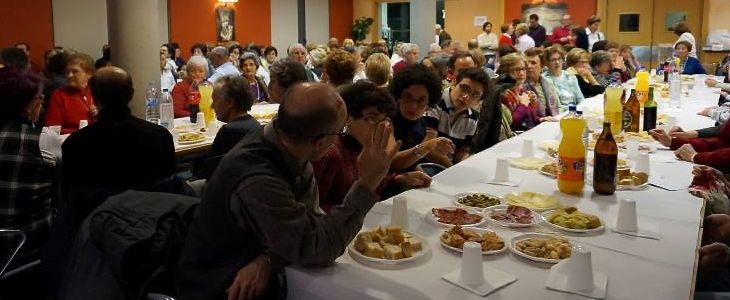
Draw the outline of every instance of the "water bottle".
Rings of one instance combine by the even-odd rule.
[[[681,77],[678,72],[673,72],[669,77],[669,103],[671,108],[675,108],[680,109],[682,108],[681,95],[681,89],[682,91],[681,82]]]
[[[157,90],[153,82],[148,83],[148,91],[147,89],[145,108],[146,106],[146,112],[145,119],[152,123],[159,124],[160,112],[159,107],[159,103]]]
[[[160,100],[160,125],[170,130],[174,129],[174,116],[173,105],[171,95],[167,89],[163,89]]]

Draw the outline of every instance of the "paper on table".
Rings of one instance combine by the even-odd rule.
[[[649,178],[649,181],[651,185],[670,191],[677,191],[687,189],[689,183],[678,182],[676,178],[669,177],[664,175],[660,173],[656,175]]]
[[[607,290],[606,290],[608,278],[606,274],[601,272],[593,271],[594,285],[594,289],[590,291],[569,290],[567,283],[567,278],[562,269],[566,267],[567,259],[553,266],[548,274],[546,285],[549,289],[575,294],[596,299],[602,299],[606,298]]]
[[[642,238],[657,240],[660,240],[661,238],[660,234],[656,232],[640,229],[639,230],[635,232],[623,231],[619,231],[616,229],[612,227],[611,230],[617,233]]]
[[[460,282],[460,268],[443,276],[442,279],[475,294],[483,297],[502,287],[510,284],[516,281],[516,277],[503,271],[485,265],[483,265],[485,282],[480,285],[470,285]]]
[[[507,181],[498,181],[493,178],[488,180],[484,183],[496,185],[510,186],[514,187],[519,186],[522,180],[518,178],[511,178]]]

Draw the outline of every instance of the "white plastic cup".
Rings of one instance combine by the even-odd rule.
[[[650,74],[652,77],[657,75],[657,70],[653,68],[650,70]]]
[[[55,125],[53,126],[49,126],[50,130],[54,132],[59,135],[61,134],[61,127],[63,127],[59,125]]]
[[[628,158],[633,160],[637,158],[639,154],[639,143],[637,140],[633,139],[626,139],[625,144]]]
[[[635,172],[639,172],[646,173],[648,176],[650,173],[650,163],[649,154],[647,153],[640,153],[636,159]]]
[[[534,143],[532,139],[524,139],[523,142],[522,153],[522,157],[526,158],[530,158],[534,157]]]
[[[635,200],[629,199],[621,199],[619,202],[619,208],[615,228],[617,231],[626,232],[634,232],[638,231],[637,219],[636,204]]]
[[[79,129],[81,129],[87,126],[88,126],[88,120],[80,120],[79,123]]]
[[[404,229],[408,229],[408,225],[407,206],[407,198],[400,196],[393,198],[393,202],[391,214],[391,226],[398,226]]]
[[[505,182],[509,181],[509,163],[507,159],[502,158],[498,158],[496,162],[494,181],[501,182]]]
[[[463,251],[461,263],[460,277],[459,280],[463,283],[469,285],[481,285],[485,280],[483,271],[482,254],[482,249],[479,243],[469,241],[471,242],[465,242],[462,249]]]
[[[567,268],[564,270],[567,271],[566,277],[566,281],[568,289],[578,291],[592,291],[594,288],[594,282],[592,264],[592,258],[590,250],[580,245],[577,245],[572,248],[571,256],[566,263],[568,264]]]
[[[196,123],[200,128],[204,128],[205,126],[205,116],[203,112],[198,112],[196,116]]]

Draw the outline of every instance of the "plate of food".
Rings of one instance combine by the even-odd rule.
[[[431,212],[427,213],[431,221],[443,226],[477,226],[482,224],[486,221],[482,214],[466,207],[444,207],[442,208],[432,208]]]
[[[559,164],[556,162],[551,162],[549,163],[544,165],[540,168],[539,172],[544,175],[553,178],[557,178],[559,169]]]
[[[460,193],[455,195],[454,203],[458,206],[463,206],[472,208],[480,211],[488,207],[502,204],[502,198],[497,196],[492,195],[487,193],[477,192],[469,192],[467,193]]]
[[[641,142],[652,142],[654,141],[650,134],[646,131],[640,131],[638,132],[625,132],[623,133],[624,139],[632,139],[637,140]],[[618,140],[617,143],[619,143]]]
[[[534,211],[543,211],[555,209],[560,208],[560,202],[558,198],[546,194],[531,192],[512,192],[505,195],[505,200],[507,204],[518,206],[525,207]]]
[[[525,170],[538,170],[544,165],[550,162],[547,159],[534,157],[521,157],[509,159],[509,163],[512,167]]]
[[[627,168],[623,168],[617,170],[617,190],[639,190],[643,189],[647,187],[649,183],[649,178],[648,174],[641,172],[633,172]]]
[[[547,151],[551,149],[555,151],[557,151],[558,147],[559,147],[560,141],[554,140],[542,140],[538,145],[538,147],[540,150]]]
[[[483,213],[486,219],[495,224],[506,227],[529,227],[535,225],[537,221],[535,217],[535,213],[529,209],[524,207],[512,205],[500,205],[491,207],[485,209]]]
[[[557,263],[571,256],[572,244],[568,239],[554,235],[537,233],[526,233],[512,238],[509,244],[510,250],[517,255],[535,261],[549,263]]]
[[[482,254],[487,255],[500,253],[504,252],[507,248],[502,238],[493,231],[487,229],[473,228],[464,228],[458,225],[451,228],[440,235],[440,239],[442,246],[450,250],[459,252],[463,252],[463,244],[468,241],[480,243],[482,248]]]
[[[189,144],[193,144],[202,142],[206,140],[207,138],[205,134],[201,132],[187,132],[183,133],[178,134],[178,144],[184,145]]]
[[[396,226],[387,226],[389,227],[378,226],[378,227],[360,232],[348,247],[348,252],[353,258],[378,263],[392,265],[405,263],[419,258],[427,254],[429,248],[424,239],[417,236]]]
[[[586,233],[603,231],[604,227],[600,219],[595,215],[579,211],[576,207],[568,207],[542,213],[542,217],[546,223],[553,227],[564,231],[576,233]]]

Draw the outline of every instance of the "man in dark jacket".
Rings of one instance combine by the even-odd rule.
[[[538,47],[542,46],[546,39],[546,31],[545,27],[539,24],[539,16],[536,14],[531,14],[529,17],[529,30],[528,35],[533,38],[535,42],[535,46]]]
[[[477,128],[477,132],[473,139],[471,150],[472,154],[474,154],[491,147],[498,143],[502,140],[501,135],[503,130],[502,113],[500,95],[503,91],[514,85],[514,80],[509,76],[502,76],[495,81],[493,86],[488,89],[486,98],[482,101]]]

